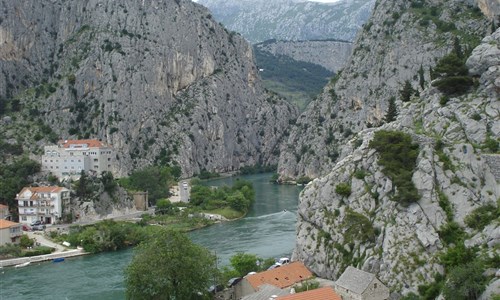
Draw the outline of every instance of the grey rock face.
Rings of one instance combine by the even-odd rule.
[[[221,22],[229,29],[240,33],[252,43],[261,42],[269,39],[290,40],[306,40],[331,38],[352,41],[361,25],[368,19],[373,7],[375,0],[342,0],[336,3],[330,4],[311,2],[304,0],[240,0],[236,1],[230,0],[198,0],[197,2],[207,7],[213,12],[215,19]]]
[[[352,43],[339,41],[323,40],[319,40],[315,41],[268,41],[254,45],[261,50],[269,52],[275,55],[286,55],[298,61],[303,61],[320,65],[333,72],[336,72],[343,68],[351,54],[352,50]]]
[[[323,175],[330,171],[338,159],[350,153],[352,149],[345,147],[352,138],[356,139],[355,133],[369,127],[378,126],[383,123],[390,97],[400,100],[400,92],[405,81],[409,80],[414,90],[423,91],[419,83],[419,71],[422,67],[425,88],[430,86],[430,68],[434,67],[437,60],[453,49],[453,33],[443,32],[433,23],[426,26],[419,25],[421,17],[417,10],[412,9],[408,1],[380,1],[371,17],[357,37],[352,55],[338,78],[331,81],[317,100],[312,102],[306,110],[297,120],[296,125],[291,131],[288,140],[282,147],[279,162],[278,171],[283,179],[307,176],[312,178]],[[453,22],[458,29],[483,37],[489,29],[489,23],[484,18],[472,19],[466,16],[471,8],[462,1],[457,0],[442,6],[440,18],[445,22]]]
[[[475,209],[487,204],[498,205],[497,199],[500,195],[500,183],[497,178],[498,154],[492,153],[484,146],[487,138],[499,139],[500,114],[498,108],[500,91],[492,86],[497,77],[497,61],[484,54],[494,50],[500,39],[497,31],[475,48],[468,63],[471,68],[477,68],[478,86],[465,95],[450,98],[446,104],[442,104],[440,91],[430,85],[425,72],[426,83],[423,89],[414,83],[421,95],[407,102],[396,101],[399,113],[396,120],[376,128],[365,128],[367,123],[382,119],[385,111],[380,101],[392,95],[397,96],[399,87],[390,83],[406,79],[414,81],[412,76],[423,62],[424,70],[433,63],[431,55],[442,57],[442,49],[433,42],[406,44],[419,36],[417,25],[411,25],[410,11],[400,12],[400,19],[406,20],[405,31],[398,32],[402,41],[384,49],[384,54],[376,50],[383,46],[376,40],[364,40],[362,33],[358,41],[364,41],[374,54],[372,58],[357,50],[335,84],[326,88],[322,98],[311,104],[306,112],[300,116],[281,157],[283,161],[292,161],[292,167],[279,163],[283,177],[303,175],[318,176],[301,192],[298,210],[297,243],[292,258],[303,260],[318,276],[336,280],[348,264],[374,273],[394,291],[402,295],[416,291],[419,284],[433,282],[432,273],[444,273],[438,257],[448,247],[442,240],[440,228],[452,220],[464,227],[471,237],[464,243],[468,247],[479,245],[488,253],[494,253],[498,244],[499,224],[496,220],[482,230],[468,229],[464,220]],[[405,132],[419,145],[419,152],[412,178],[420,196],[420,200],[405,207],[390,199],[399,189],[384,173],[378,162],[378,153],[368,146],[378,130],[393,130]],[[374,13],[371,28],[379,24],[377,20],[387,20],[382,12],[391,12],[388,4],[397,6],[403,3],[380,1]],[[352,192],[348,195],[335,192],[340,183],[349,185]],[[372,75],[362,79],[352,75],[362,70]],[[334,146],[338,152],[339,159],[328,159]],[[342,124],[344,133],[347,125],[354,132],[347,135],[339,133]],[[443,206],[443,199],[448,199],[450,207]],[[328,88],[335,88],[335,98]],[[300,151],[293,152],[292,145]],[[374,66],[377,74],[371,73]],[[430,52],[424,52],[426,46]]]
[[[0,90],[3,96],[20,97],[23,107],[37,110],[52,129],[62,138],[90,137],[103,139],[117,150],[116,174],[125,174],[132,169],[153,163],[178,163],[182,168],[184,176],[190,176],[204,169],[219,172],[236,170],[243,165],[276,163],[279,143],[289,119],[294,118],[296,110],[285,102],[266,94],[261,86],[253,60],[252,49],[240,35],[230,33],[213,20],[207,9],[190,1],[183,0],[103,1],[91,0],[66,2],[45,0],[41,1],[2,1],[5,10],[1,11],[0,38],[3,46],[0,51]]]

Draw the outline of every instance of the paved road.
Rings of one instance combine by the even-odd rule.
[[[55,252],[62,252],[66,250],[67,250],[67,248],[61,245],[55,243],[49,240],[43,236],[44,233],[39,231],[36,231],[32,232],[23,232],[25,233],[31,238],[36,240],[36,242],[44,246],[51,247],[56,249]]]

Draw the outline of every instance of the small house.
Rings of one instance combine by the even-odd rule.
[[[234,286],[234,291],[235,299],[239,299],[243,297],[257,292],[265,285],[271,285],[281,289],[288,288],[305,280],[312,278],[313,274],[305,266],[302,262],[297,261],[273,269],[245,276],[238,284]]]
[[[2,219],[0,219],[0,246],[4,246],[4,245],[9,243],[14,244],[18,244],[22,235],[22,224]]]
[[[335,283],[335,289],[337,293],[341,295],[343,300],[385,300],[389,299],[389,290],[381,281],[376,278],[374,274],[363,271],[353,267],[349,266]]]

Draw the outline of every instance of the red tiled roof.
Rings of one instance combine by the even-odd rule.
[[[246,279],[252,286],[255,289],[264,284],[268,284],[276,286],[282,289],[312,277],[313,275],[304,265],[302,262],[297,261],[274,269],[247,276]]]
[[[342,300],[340,296],[330,287],[325,287],[307,291],[298,293],[284,296],[280,296],[275,299],[278,300]]]
[[[17,225],[21,225],[22,224],[18,223],[2,219],[0,219],[0,229],[3,229],[12,227]]]
[[[64,187],[54,186],[45,186],[41,187],[26,187],[19,193],[22,194],[25,190],[29,190],[34,193],[55,193],[60,192],[63,188]]]
[[[92,139],[87,139],[85,140],[65,140],[60,142],[60,143],[64,148],[68,148],[72,145],[80,145],[85,144],[89,147],[102,147],[104,146],[102,142],[98,140]]]
[[[8,211],[8,206],[3,204],[0,204],[0,210],[2,210],[7,209]]]

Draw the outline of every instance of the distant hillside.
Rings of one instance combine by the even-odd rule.
[[[319,65],[333,72],[336,72],[342,68],[352,53],[352,42],[333,40],[320,40],[298,41],[276,41],[275,38],[255,45],[259,50],[266,51],[275,55],[286,55],[296,60],[301,61],[308,62]]]
[[[261,70],[260,74],[266,88],[279,94],[287,98],[292,103],[296,105],[302,110],[316,95],[320,93],[330,78],[334,73],[319,65],[307,62],[297,60],[285,55],[273,55],[272,53],[262,50],[258,47],[254,47],[254,50],[258,68]]]
[[[335,38],[349,41],[353,40],[358,30],[369,17],[376,0],[341,0],[331,4],[312,2],[301,0],[200,0],[198,2],[211,10],[215,19],[223,24],[229,29],[240,33],[250,42],[255,43],[274,38],[281,40],[305,40]]]

